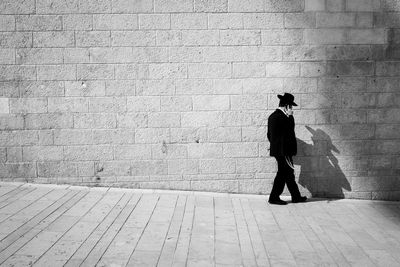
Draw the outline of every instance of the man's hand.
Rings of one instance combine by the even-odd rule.
[[[290,116],[294,115],[293,114],[293,110],[291,106],[288,106],[286,109],[286,113]]]

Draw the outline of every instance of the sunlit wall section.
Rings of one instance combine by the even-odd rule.
[[[267,139],[267,119],[278,105],[277,94],[288,92],[294,94],[299,105],[295,113],[299,152],[295,159],[296,177],[304,194],[311,196],[386,199],[400,199],[400,183],[398,177],[400,162],[400,4],[393,0],[89,0],[1,0],[0,5],[0,180],[7,181],[112,186],[268,194],[277,170],[275,160],[269,156],[269,143]]]

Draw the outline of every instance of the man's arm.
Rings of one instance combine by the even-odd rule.
[[[270,118],[268,121],[268,129],[267,136],[269,141],[275,141],[279,135],[280,133],[279,121],[278,118],[274,117]]]

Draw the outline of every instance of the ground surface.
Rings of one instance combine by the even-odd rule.
[[[319,199],[306,203],[278,206],[268,205],[266,196],[239,195],[170,191],[118,189],[114,188],[92,188],[67,186],[0,183],[0,262],[2,266],[209,266],[400,266],[400,203],[357,200],[341,200],[331,201]]]

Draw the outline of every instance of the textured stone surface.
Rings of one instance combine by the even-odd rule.
[[[302,186],[303,192],[315,195],[353,198],[398,199],[399,184],[396,180],[399,166],[400,80],[400,5],[394,0],[212,0],[65,0],[3,0],[0,5],[0,162],[6,164],[4,179],[31,179],[44,182],[89,183],[100,177],[102,183],[133,187],[197,189],[203,190],[256,193],[268,192],[276,170],[275,162],[269,155],[267,134],[267,117],[278,105],[277,94],[289,92],[295,95],[298,106],[294,110],[299,149],[295,163],[297,180]],[[217,264],[235,265],[236,261],[228,262],[217,260]]]

